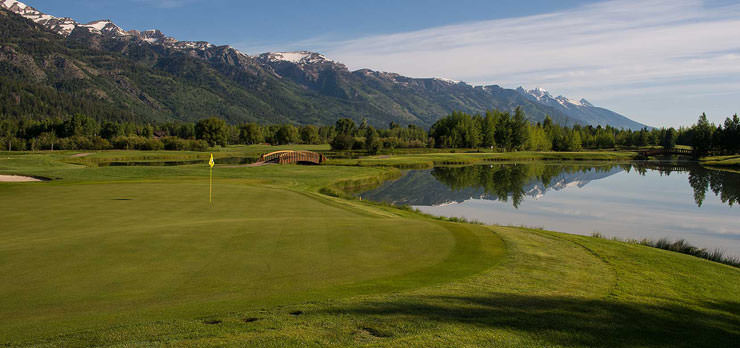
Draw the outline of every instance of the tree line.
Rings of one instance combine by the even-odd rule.
[[[254,123],[232,125],[219,118],[209,118],[194,122],[139,123],[121,121],[99,121],[83,114],[76,114],[69,117],[42,120],[24,119],[7,119],[0,121],[0,146],[9,151],[66,149],[71,150],[91,149],[182,150],[205,151],[210,147],[238,144],[330,144],[335,151],[362,150],[373,154],[385,149],[406,148],[484,148],[497,151],[578,151],[585,149],[629,148],[647,146],[662,146],[669,149],[679,145],[692,146],[697,156],[711,154],[732,154],[740,152],[740,121],[737,115],[727,118],[722,124],[716,125],[709,122],[705,114],[700,115],[697,123],[689,127],[673,128],[646,128],[636,131],[605,126],[563,126],[556,124],[547,116],[542,123],[531,123],[522,110],[518,107],[513,113],[491,110],[482,115],[472,115],[457,111],[438,120],[428,131],[416,125],[402,126],[392,121],[386,128],[373,128],[365,119],[358,125],[349,118],[338,119],[334,125],[305,125],[279,124],[265,125]]]
[[[723,124],[717,125],[710,123],[705,114],[700,115],[696,124],[689,127],[673,128],[644,128],[640,130],[619,129],[609,126],[578,126],[566,127],[555,124],[549,116],[541,123],[528,122],[522,110],[518,107],[513,114],[492,110],[482,115],[472,115],[456,112],[437,121],[430,129],[428,145],[436,147],[449,148],[472,148],[485,147],[500,151],[578,151],[582,149],[593,149],[630,148],[648,146],[661,146],[670,150],[677,145],[691,146],[697,156],[704,156],[708,154],[734,154],[740,152],[740,120],[736,114],[727,118]]]

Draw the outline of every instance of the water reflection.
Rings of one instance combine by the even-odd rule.
[[[722,202],[731,206],[738,203],[740,199],[740,189],[739,174],[729,172],[708,170],[701,168],[694,168],[689,171],[689,181],[694,191],[694,198],[697,205],[701,207],[706,197],[707,190],[711,190]]]
[[[712,170],[693,164],[686,164],[682,165],[674,163],[654,162],[638,162],[625,168],[628,172],[632,167],[641,175],[645,176],[649,170],[655,171],[662,175],[669,176],[673,173],[688,173],[688,181],[694,192],[694,200],[697,206],[701,207],[706,197],[707,192],[711,190],[722,202],[732,206],[740,201],[740,173],[732,171]]]
[[[541,164],[521,164],[501,165],[435,168],[431,172],[432,176],[453,190],[460,191],[470,188],[482,190],[481,198],[488,199],[495,199],[505,202],[510,199],[514,207],[518,207],[526,196],[539,197],[549,190],[558,190],[571,185],[583,186],[592,180],[600,179],[615,174],[623,169],[615,165],[603,166],[549,165]]]
[[[740,200],[740,173],[710,170],[692,164],[672,162],[640,162],[598,165],[578,163],[531,162],[527,163],[458,167],[440,167],[429,170],[412,170],[399,179],[362,194],[362,198],[412,206],[430,214],[465,218],[494,224],[530,226],[581,234],[599,233],[622,238],[678,239],[683,238],[702,247],[721,248],[735,255],[740,255],[740,232],[737,207]]]
[[[662,176],[684,173],[688,173],[688,181],[694,191],[694,200],[697,206],[701,207],[708,191],[713,192],[722,202],[731,206],[740,202],[740,174],[731,172],[708,170],[700,166],[659,163],[639,162],[625,164],[592,165],[527,163],[456,167],[438,167],[428,171],[411,171],[402,179],[379,189],[362,195],[366,198],[398,204],[419,205],[436,205],[453,202],[460,202],[472,197],[505,202],[511,201],[512,205],[517,208],[526,197],[541,197],[549,190],[558,191],[571,186],[583,187],[592,181],[602,179],[621,172],[634,172],[645,177],[650,170]],[[435,185],[434,181],[424,177],[428,174],[445,186]],[[424,186],[424,194],[414,190],[419,186]]]

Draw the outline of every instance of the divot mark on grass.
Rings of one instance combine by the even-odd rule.
[[[248,317],[250,318],[245,318],[242,320],[246,323],[249,323],[254,322],[260,320],[260,318],[252,317]]]
[[[212,319],[210,320],[206,320],[205,319],[204,324],[211,325],[221,324],[223,322],[220,320],[216,319]]]
[[[371,327],[361,327],[360,329],[374,337],[383,338],[387,338],[393,336],[390,334]]]
[[[298,311],[293,311],[288,314],[295,316],[298,316],[303,314],[303,311],[297,310]]]

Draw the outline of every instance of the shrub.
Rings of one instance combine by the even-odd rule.
[[[161,150],[164,148],[164,144],[158,139],[152,138],[148,139],[146,139],[141,146],[140,150]]]
[[[166,137],[161,140],[165,150],[181,151],[188,149],[189,145],[189,141],[176,137]]]
[[[129,150],[140,149],[145,141],[147,139],[137,136],[134,135],[130,136],[123,136],[115,137],[112,141],[114,148],[119,149],[124,149]]]
[[[111,143],[106,139],[103,138],[99,136],[96,136],[89,140],[91,140],[92,147],[90,149],[100,150],[104,150],[111,149],[112,147]]]
[[[206,151],[209,149],[209,145],[206,141],[200,140],[189,140],[188,145],[188,150],[193,151]]]
[[[399,139],[396,137],[389,137],[383,139],[383,147],[387,149],[394,149],[398,147],[399,147]]]
[[[365,138],[361,137],[356,137],[355,139],[354,137],[354,142],[352,146],[352,149],[355,150],[362,150],[364,147],[365,142]]]
[[[161,150],[165,148],[163,142],[158,139],[154,138],[148,138],[132,135],[134,136],[121,136],[114,138],[112,142],[114,148],[118,149],[137,150]]]

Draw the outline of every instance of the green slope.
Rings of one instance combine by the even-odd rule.
[[[0,174],[22,173],[59,179],[40,183],[0,183],[0,201],[9,202],[0,213],[0,344],[52,346],[246,346],[459,346],[708,347],[731,346],[740,338],[740,270],[682,254],[594,238],[527,229],[447,223],[389,207],[319,195],[317,190],[339,180],[365,180],[395,171],[383,168],[323,166],[215,167],[215,206],[208,207],[207,166],[90,168],[61,162],[75,160],[70,153],[5,155],[0,160]],[[117,151],[95,154],[97,158],[121,156]]]

